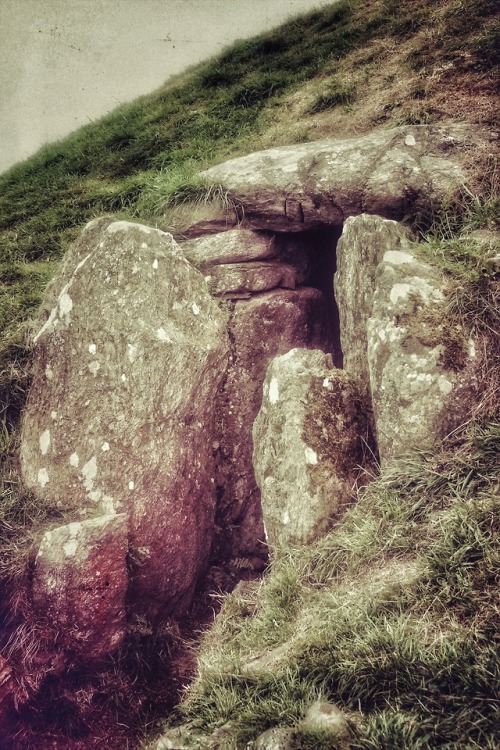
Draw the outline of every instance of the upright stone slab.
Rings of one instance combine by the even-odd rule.
[[[410,253],[398,250],[386,251],[377,271],[372,317],[368,321],[368,358],[371,392],[380,457],[383,464],[415,448],[430,448],[451,430],[467,418],[468,411],[475,398],[475,351],[473,343],[467,339],[459,326],[448,318],[443,302],[446,285],[440,273],[429,265],[419,261]]]
[[[175,612],[185,607],[207,558],[211,542],[214,512],[214,494],[211,450],[216,392],[227,363],[227,338],[224,315],[208,293],[204,277],[189,264],[170,235],[147,227],[122,221],[103,220],[91,222],[67,257],[47,293],[45,319],[34,339],[33,381],[23,421],[21,452],[22,473],[26,485],[49,504],[71,511],[90,509],[96,514],[125,513],[128,518],[131,577],[128,596],[131,606],[153,618],[162,611]]]
[[[256,478],[262,494],[262,508],[268,543],[272,546],[309,542],[327,532],[342,510],[352,498],[352,490],[363,460],[362,441],[367,431],[359,392],[353,379],[344,371],[333,368],[331,358],[320,351],[294,349],[284,355],[274,358],[269,365],[263,389],[262,405],[253,427],[253,460]]]
[[[368,358],[367,322],[372,313],[376,274],[378,265],[387,251],[398,250],[408,250],[410,240],[408,232],[400,223],[374,215],[363,214],[347,219],[337,246],[337,268],[334,278],[335,297],[339,310],[341,342],[344,368],[358,383],[362,393],[367,396],[370,390]]]
[[[235,303],[229,326],[231,345],[230,363],[218,397],[218,439],[215,445],[217,460],[216,482],[218,499],[217,516],[218,537],[217,544],[221,554],[236,557],[266,554],[260,495],[255,479],[252,461],[252,427],[262,402],[262,386],[268,364],[272,358],[295,347],[321,348],[325,346],[324,323],[324,303],[322,293],[315,288],[302,287],[295,290],[277,290]]]

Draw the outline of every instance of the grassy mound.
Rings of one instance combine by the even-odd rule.
[[[498,163],[495,154],[486,154],[475,183],[444,207],[418,251],[445,270],[453,280],[446,315],[475,334],[484,349],[483,396],[469,424],[434,455],[413,457],[370,485],[337,530],[309,549],[275,551],[273,569],[258,591],[230,597],[202,652],[199,676],[176,717],[205,733],[231,721],[227,746],[239,748],[273,723],[297,727],[306,706],[320,696],[337,702],[348,714],[355,748],[493,748],[498,677],[495,582],[498,552],[493,533],[498,520],[498,479],[494,459],[498,446],[499,331],[498,267],[492,264],[493,240],[479,237],[476,230],[499,228]],[[171,229],[171,208],[186,201],[231,199],[194,175],[216,162],[262,148],[334,136],[354,135],[397,125],[464,121],[491,131],[497,117],[498,43],[498,3],[494,0],[372,0],[341,0],[335,5],[289,22],[270,33],[240,43],[146,96],[48,147],[0,177],[0,597],[25,579],[43,526],[57,522],[61,516],[24,491],[18,475],[18,427],[29,384],[30,322],[59,261],[85,221],[107,212]],[[61,696],[49,680],[42,701],[32,707],[31,728],[21,739],[25,748],[55,741],[58,748],[133,747],[140,727],[175,700],[185,676],[179,677],[173,698],[167,687],[172,653],[187,661],[184,634],[146,632],[133,633],[125,651],[99,676],[74,675],[74,693]],[[298,732],[297,748],[332,748],[331,740]],[[44,710],[56,704],[69,706],[52,726]]]

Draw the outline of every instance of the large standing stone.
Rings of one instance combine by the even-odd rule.
[[[372,313],[377,267],[387,251],[408,249],[410,243],[408,231],[399,223],[372,215],[362,214],[347,219],[337,246],[337,268],[334,278],[335,297],[339,310],[341,343],[343,354],[343,366],[357,381],[363,394],[367,395],[370,389],[368,359],[367,322]]]
[[[320,351],[294,349],[284,355],[273,359],[268,368],[263,390],[262,406],[253,427],[254,452],[253,459],[256,478],[262,494],[262,506],[267,538],[271,546],[282,546],[288,543],[307,542],[325,533],[352,497],[352,489],[363,460],[362,441],[366,431],[359,392],[353,380],[344,371],[333,368],[331,358]]]
[[[41,617],[60,633],[59,646],[83,657],[87,660],[100,658],[116,650],[125,636],[126,628],[125,602],[128,583],[126,560],[128,549],[127,518],[121,513],[72,523],[47,531],[42,539],[35,563],[33,582],[33,601],[37,617]]]
[[[211,168],[204,173],[210,180],[222,185],[234,201],[242,205],[243,225],[249,227],[282,231],[303,231],[319,225],[341,225],[347,217],[365,212],[380,214],[388,218],[400,220],[409,211],[427,210],[434,202],[439,203],[450,190],[467,180],[464,153],[471,154],[481,142],[468,127],[460,125],[413,125],[378,131],[345,140],[331,139],[271,149],[231,160]],[[197,222],[195,217],[186,233],[197,233]]]
[[[232,347],[229,367],[219,395],[218,407],[219,431],[216,481],[218,497],[217,519],[219,530],[218,544],[224,554],[242,555],[265,554],[264,539],[260,493],[255,480],[252,461],[252,427],[262,402],[262,386],[268,364],[272,358],[295,347],[321,348],[325,345],[324,322],[324,303],[322,295],[317,289],[304,287],[294,290],[277,290],[235,303],[229,326],[229,331]]]
[[[377,273],[373,312],[368,322],[368,362],[379,453],[383,463],[414,448],[429,448],[466,418],[467,412],[474,399],[474,347],[457,324],[449,320],[443,303],[446,286],[441,274],[434,268],[416,259],[411,253],[398,250],[386,251]]]
[[[211,541],[214,510],[211,451],[215,395],[226,366],[228,346],[224,315],[209,294],[203,276],[189,264],[170,235],[141,225],[120,221],[92,221],[67,257],[48,292],[45,305],[46,319],[35,337],[33,381],[23,422],[21,453],[22,471],[26,485],[49,503],[68,510],[91,508],[98,514],[121,512],[128,516],[131,570],[130,601],[154,618],[164,607],[173,612],[186,604],[206,561]]]

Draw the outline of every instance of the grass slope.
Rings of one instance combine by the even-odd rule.
[[[470,424],[442,454],[399,467],[398,472],[373,484],[339,530],[309,550],[281,551],[256,604],[230,599],[215,634],[225,645],[225,654],[208,642],[200,675],[181,714],[205,731],[239,717],[228,743],[238,747],[272,722],[296,724],[306,703],[318,694],[330,697],[351,712],[357,747],[491,748],[492,685],[498,666],[492,651],[492,618],[498,606],[492,594],[492,567],[498,553],[491,534],[498,495],[494,491],[495,468],[491,458],[498,445],[498,304],[497,270],[484,261],[493,249],[473,239],[472,230],[498,227],[498,172],[495,154],[487,155],[473,192],[470,186],[442,211],[421,250],[455,279],[448,312],[480,337],[491,359],[484,377],[484,396]],[[342,0],[335,5],[289,22],[269,34],[241,43],[147,96],[76,132],[0,176],[0,585],[23,578],[41,528],[60,517],[23,490],[17,471],[18,426],[29,383],[29,327],[44,290],[63,254],[86,220],[108,212],[169,228],[168,207],[207,191],[193,176],[200,168],[255,149],[330,136],[345,136],[406,123],[466,121],[488,129],[495,125],[498,70],[498,5],[496,0],[373,0]],[[166,670],[164,653],[175,651],[172,639],[141,635],[141,649],[134,649],[142,671],[139,681],[127,655],[93,686],[85,687],[91,725],[102,710],[103,695],[109,691],[108,710],[116,714],[132,745],[143,710],[131,708],[134,684],[138,704],[154,704],[156,669]],[[245,676],[241,665],[257,648],[287,645],[291,655],[273,676]],[[330,747],[327,740],[302,736],[300,747]],[[91,749],[90,739],[77,741],[74,734],[67,747]],[[104,747],[121,747],[125,741],[107,738]],[[138,699],[138,684],[148,686]]]
[[[241,748],[270,726],[290,726],[296,729],[294,747],[298,750],[337,750],[347,745],[325,734],[304,729],[299,725],[307,708],[315,699],[331,701],[344,711],[351,729],[351,750],[497,749],[500,672],[498,616],[498,573],[500,569],[498,465],[499,423],[454,436],[436,455],[420,454],[401,462],[366,488],[335,530],[312,546],[276,551],[270,575],[257,587],[229,595],[212,631],[207,635],[199,657],[199,673],[176,717],[188,725],[191,736],[225,726],[224,739],[214,746],[221,750]],[[211,748],[206,737],[193,747]]]

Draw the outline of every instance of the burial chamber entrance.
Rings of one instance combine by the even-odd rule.
[[[336,271],[336,247],[342,232],[342,226],[322,225],[303,232],[253,233],[256,243],[265,239],[275,243],[276,256],[269,263],[283,263],[296,269],[295,285],[283,284],[272,289],[254,292],[244,298],[227,294],[231,312],[228,327],[231,348],[227,372],[220,387],[216,407],[215,487],[217,500],[212,555],[212,562],[225,563],[236,560],[239,566],[245,557],[259,568],[259,559],[267,561],[268,549],[262,515],[261,492],[255,479],[252,430],[263,401],[263,386],[268,368],[273,359],[296,349],[320,350],[331,355],[335,368],[343,368],[343,355],[341,346],[339,312],[334,292],[334,275]],[[243,265],[257,268],[258,262],[248,261]]]
[[[305,283],[309,286],[320,290],[323,296],[323,327],[325,348],[331,353],[335,367],[342,368],[343,364],[343,355],[341,345],[339,311],[334,292],[334,276],[337,269],[337,258],[336,247],[342,233],[342,226],[322,225],[296,236],[295,242],[299,242],[307,257],[309,265],[308,277]]]

